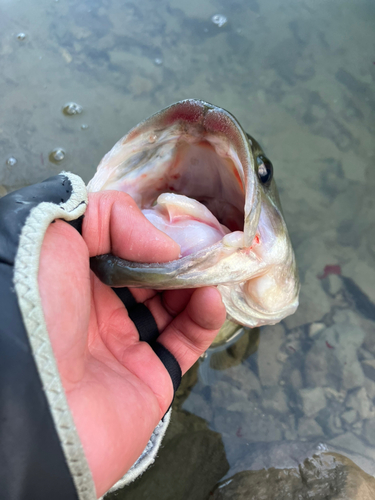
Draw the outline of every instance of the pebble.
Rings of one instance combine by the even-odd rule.
[[[347,411],[342,414],[341,417],[346,423],[351,424],[355,422],[357,418],[357,411],[353,409],[348,411]]]
[[[279,386],[275,386],[264,391],[262,402],[262,405],[265,410],[280,413],[287,413],[288,409],[288,404],[286,395],[283,389]]]
[[[277,354],[276,358],[279,362],[284,363],[288,358],[288,354],[282,351],[279,351]]]
[[[349,395],[346,402],[346,407],[356,409],[362,419],[367,419],[375,416],[375,412],[372,406],[372,404],[367,395],[366,389],[363,387]]]
[[[342,286],[342,282],[341,278],[337,275],[332,274],[327,277],[328,287],[328,292],[333,296],[334,296],[341,290]]]
[[[302,402],[302,409],[305,415],[308,417],[315,415],[326,406],[326,400],[324,388],[321,387],[317,387],[313,389],[308,388],[306,389],[301,389],[299,392]]]
[[[313,337],[323,330],[326,326],[324,323],[314,322],[316,323],[311,323],[309,327],[309,337],[311,338]]]
[[[323,436],[324,432],[318,423],[312,418],[303,417],[299,419],[298,428],[298,433],[301,438],[305,439],[314,437]]]

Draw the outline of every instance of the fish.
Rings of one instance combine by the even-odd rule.
[[[187,99],[168,106],[140,123],[114,145],[101,161],[94,176],[88,184],[88,191],[118,190],[129,193],[150,222],[177,242],[181,248],[180,258],[166,263],[142,263],[126,261],[112,254],[101,255],[91,258],[91,268],[104,283],[113,287],[141,287],[159,290],[216,286],[226,308],[228,321],[249,328],[276,323],[296,311],[300,289],[296,261],[283,214],[274,177],[273,166],[257,141],[245,132],[235,117],[224,109],[198,99]]]

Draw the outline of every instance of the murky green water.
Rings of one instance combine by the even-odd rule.
[[[347,456],[369,474],[375,473],[375,128],[375,3],[371,0],[288,0],[280,3],[275,0],[190,0],[90,1],[40,0],[36,2],[0,0],[0,194],[68,169],[89,180],[102,156],[134,125],[162,107],[184,98],[198,97],[228,109],[261,144],[273,162],[285,214],[299,265],[302,285],[301,304],[296,314],[276,326],[261,329],[258,349],[254,353],[254,334],[225,351],[210,355],[191,371],[176,399],[174,419],[157,464],[128,490],[121,493],[121,499],[206,499],[218,480],[244,470],[293,467],[317,451],[332,450]],[[265,499],[281,498],[276,492]]]

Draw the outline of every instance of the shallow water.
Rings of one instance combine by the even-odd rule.
[[[228,109],[261,144],[272,161],[301,276],[301,304],[297,313],[277,326],[262,328],[257,352],[243,339],[230,351],[208,356],[195,370],[176,400],[175,426],[156,467],[165,482],[185,484],[172,498],[198,498],[187,493],[192,483],[214,482],[242,470],[294,466],[315,451],[334,450],[348,456],[367,472],[375,473],[375,196],[375,81],[375,5],[373,1],[267,0],[194,0],[88,1],[40,0],[36,2],[0,0],[0,194],[69,169],[90,180],[101,157],[133,126],[157,110],[180,99],[195,97]],[[152,468],[122,498],[142,498],[142,486],[151,482]],[[190,477],[189,452],[211,466],[198,468]],[[169,467],[183,449],[186,467]],[[156,489],[153,498],[167,499],[166,494]]]

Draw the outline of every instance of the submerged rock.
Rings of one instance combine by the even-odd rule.
[[[336,453],[324,453],[308,459],[299,467],[287,469],[273,469],[254,471],[246,471],[238,473],[218,486],[210,497],[214,500],[327,500],[373,500],[375,496],[375,479],[366,473],[346,457]]]
[[[106,500],[148,500],[152,499],[175,500],[206,500],[210,492],[229,469],[221,436],[217,433],[210,430],[204,420],[194,415],[181,411],[173,411],[171,422],[156,461],[141,477],[122,490],[106,496]]]
[[[357,356],[357,351],[360,347],[365,339],[366,333],[362,327],[361,321],[361,317],[351,310],[335,312],[333,325],[317,334],[313,339],[313,344],[306,358],[305,367],[305,374],[307,382],[310,387],[330,387],[337,390],[349,390],[363,386],[365,377],[360,363]]]

